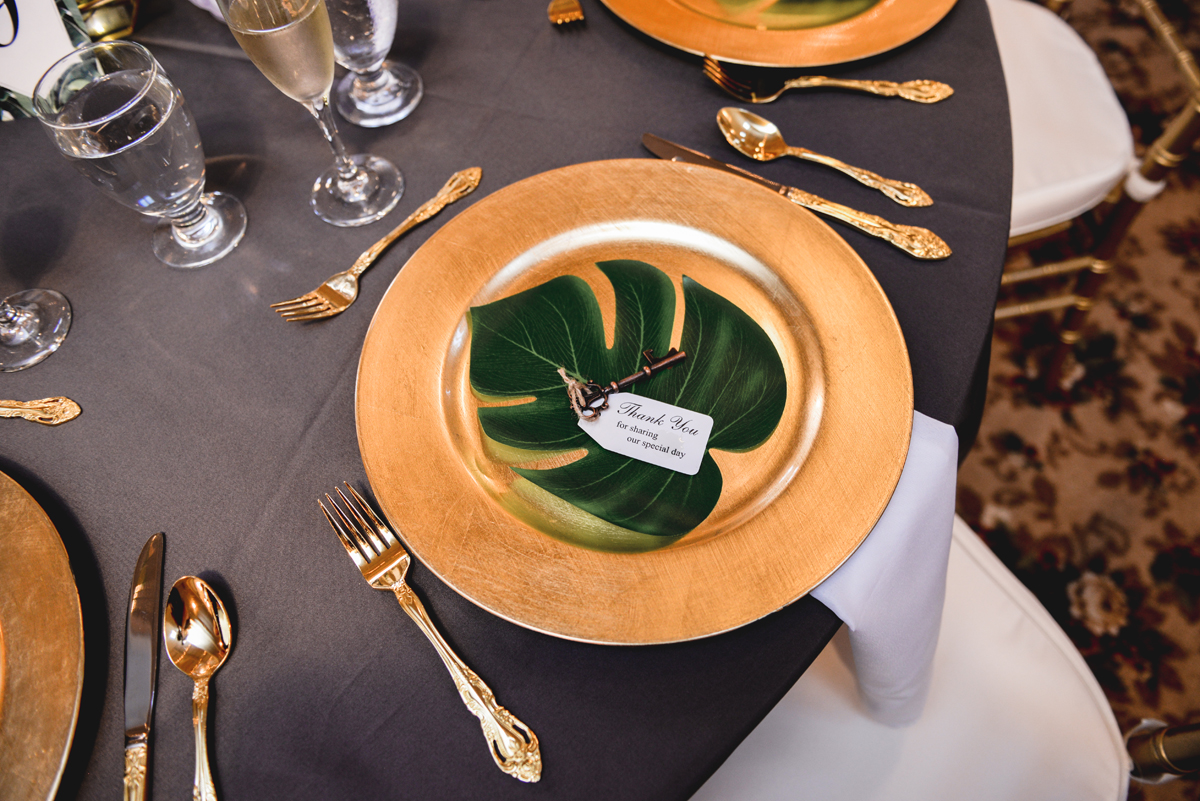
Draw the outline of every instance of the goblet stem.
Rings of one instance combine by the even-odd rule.
[[[364,70],[353,70],[354,75],[352,91],[357,98],[366,98],[383,89],[390,84],[396,82],[395,76],[383,68],[384,59],[381,58],[377,63]]]
[[[360,171],[351,160],[338,133],[334,115],[326,96],[314,101],[304,103],[321,128],[323,134],[333,150],[336,168],[340,183],[349,183],[361,178]]]
[[[175,238],[184,246],[195,247],[207,241],[219,232],[220,220],[212,210],[197,197],[193,205],[179,214],[169,218]]]
[[[33,336],[37,326],[38,316],[35,310],[29,307],[19,308],[11,303],[6,299],[0,299],[0,344],[7,346],[13,346],[22,344]]]
[[[71,320],[70,306],[65,297],[52,290],[28,289],[0,299],[0,372],[15,372],[39,363],[58,348],[67,334]]]

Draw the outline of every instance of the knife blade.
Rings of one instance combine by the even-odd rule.
[[[124,691],[125,725],[125,750],[124,801],[142,801],[145,797],[149,735],[151,727],[156,679],[161,602],[164,534],[156,533],[145,543],[135,566],[131,587],[126,627]]]
[[[882,239],[916,258],[927,260],[944,259],[951,255],[951,249],[942,239],[928,229],[892,223],[880,217],[841,205],[796,188],[781,184],[646,132],[642,138],[643,145],[658,157],[667,160],[710,167],[751,180],[776,192],[796,204],[846,223],[865,233]]]

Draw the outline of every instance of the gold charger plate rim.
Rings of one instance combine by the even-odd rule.
[[[65,546],[49,518],[29,493],[10,477],[0,471],[0,547],[6,555],[0,559],[0,687],[0,796],[9,801],[42,801],[55,797],[73,738],[80,705],[84,665],[83,629],[78,595]]]
[[[417,559],[460,595],[504,619],[557,637],[606,644],[652,644],[697,639],[740,627],[796,601],[842,564],[866,537],[891,498],[906,457],[912,417],[912,383],[904,340],[885,294],[858,255],[826,224],[772,192],[743,179],[703,167],[651,160],[622,160],[574,165],[524,179],[480,200],[442,227],[410,258],[382,299],[364,340],[356,387],[356,427],[365,471],[381,507]],[[712,230],[764,257],[803,289],[816,330],[831,338],[821,344],[828,376],[818,434],[802,466],[780,494],[748,521],[720,534],[641,554],[596,552],[550,538],[500,507],[458,448],[443,413],[445,355],[464,334],[463,316],[478,292],[504,265],[555,236],[596,221],[627,220],[638,215]],[[802,254],[821,266],[798,269]],[[859,379],[872,382],[867,393],[850,383]]]
[[[850,18],[823,26],[792,30],[761,30],[729,24],[699,13],[672,0],[601,0],[609,9],[625,22],[648,36],[683,51],[728,62],[763,67],[801,68],[835,65],[879,55],[906,44],[927,32],[949,13],[958,0],[885,0]]]

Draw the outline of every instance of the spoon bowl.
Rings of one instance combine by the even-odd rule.
[[[194,783],[194,801],[217,801],[207,754],[207,726],[208,682],[225,661],[232,647],[232,625],[223,603],[209,585],[198,577],[186,576],[176,581],[171,590],[164,611],[163,634],[167,653],[173,665],[194,680],[193,703],[193,722],[196,741],[196,757]]]
[[[735,107],[724,107],[717,114],[717,123],[727,142],[742,154],[759,161],[766,162],[785,156],[789,156],[822,164],[838,170],[867,186],[876,189],[901,205],[915,207],[931,205],[933,201],[926,192],[914,184],[885,178],[871,171],[849,165],[839,160],[801,147],[789,146],[777,126],[772,122],[755,113]]]
[[[721,109],[717,119],[721,132],[733,147],[748,157],[761,161],[770,161],[788,155],[789,148],[779,128],[772,122],[756,114],[740,108],[727,107]]]

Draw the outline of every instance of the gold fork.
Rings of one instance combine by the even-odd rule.
[[[501,770],[524,782],[538,782],[541,774],[541,756],[537,738],[531,729],[496,702],[493,692],[457,655],[445,641],[428,615],[422,603],[404,580],[411,558],[386,524],[377,517],[368,504],[349,484],[344,482],[349,496],[339,488],[335,489],[341,505],[328,494],[324,495],[329,507],[319,499],[318,503],[350,557],[373,588],[393,592],[404,610],[430,641],[447,668],[467,709],[479,719],[493,759]]]
[[[578,0],[551,0],[547,10],[549,21],[556,25],[563,25],[568,23],[581,22],[585,19],[583,10]]]
[[[471,193],[480,184],[481,168],[473,167],[454,174],[436,195],[420,207],[394,229],[359,256],[351,268],[333,275],[313,291],[290,300],[271,304],[286,320],[297,322],[311,321],[336,316],[354,303],[358,293],[358,279],[395,240],[414,227],[434,216],[446,206]]]
[[[751,84],[732,76],[714,57],[705,56],[703,66],[704,74],[729,94],[745,102],[760,104],[772,102],[787,90],[824,87],[851,89],[883,96],[898,96],[907,100],[923,103],[936,103],[951,96],[954,90],[948,85],[940,82],[925,80],[915,80],[899,83],[888,81],[876,81],[830,78],[822,76],[802,76],[784,81],[764,74],[755,75]]]

